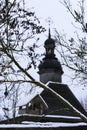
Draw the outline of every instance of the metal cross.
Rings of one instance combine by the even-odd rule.
[[[51,26],[53,22],[51,18],[49,16],[46,20],[48,23],[50,29],[50,25]]]

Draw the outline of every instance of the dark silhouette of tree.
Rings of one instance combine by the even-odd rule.
[[[87,80],[87,51],[87,41],[86,37],[87,33],[87,24],[85,18],[86,20],[85,2],[87,1],[83,0],[82,0],[78,2],[77,3],[79,8],[77,10],[73,8],[72,4],[71,4],[70,0],[63,0],[62,4],[65,6],[68,11],[72,16],[75,22],[74,25],[75,30],[76,28],[75,35],[76,33],[76,37],[71,37],[71,38],[67,40],[67,36],[59,34],[56,30],[56,39],[58,43],[59,45],[60,43],[61,49],[60,53],[63,60],[63,64],[75,72],[75,77],[74,75],[73,79],[79,79],[81,85],[86,84]],[[78,32],[79,30],[80,34]]]
[[[36,67],[36,62],[38,59],[39,55],[35,53],[35,49],[39,47],[38,46],[36,43],[39,39],[38,39],[37,35],[45,31],[45,28],[40,25],[40,22],[38,18],[36,17],[35,12],[34,12],[29,9],[25,9],[24,4],[24,0],[20,1],[16,0],[0,0],[0,83],[2,87],[1,89],[2,91],[2,88],[5,88],[3,93],[2,94],[2,98],[3,96],[6,98],[12,95],[13,97],[13,94],[11,94],[14,89],[14,88],[16,84],[16,87],[20,85],[19,81],[18,83],[18,79],[23,80],[25,80],[25,82],[28,77],[32,78],[31,77],[28,73],[29,69],[33,66]],[[14,82],[14,80],[17,81],[17,82]],[[6,82],[11,81],[8,83]],[[15,98],[14,100],[16,100]]]

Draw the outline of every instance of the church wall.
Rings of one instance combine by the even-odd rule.
[[[40,81],[44,83],[47,83],[49,81],[57,82],[61,82],[61,74],[59,72],[51,71],[53,72],[49,71],[47,73],[47,71],[44,73],[40,74]]]

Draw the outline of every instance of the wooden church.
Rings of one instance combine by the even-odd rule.
[[[45,55],[38,67],[39,68],[39,72],[38,72],[40,77],[40,81],[47,85],[52,89],[58,93],[60,95],[71,103],[74,107],[87,116],[87,114],[86,112],[80,103],[72,92],[67,85],[62,83],[62,78],[63,70],[61,65],[59,61],[56,57],[54,52],[55,50],[55,40],[51,38],[51,35],[50,30],[49,28],[49,32],[47,40],[44,42],[45,54]],[[31,98],[27,98],[26,103],[25,102],[21,104],[19,102],[18,108],[19,106],[19,113],[20,115],[25,114],[42,115],[49,115],[67,117],[76,117],[76,115],[65,106],[64,105],[61,101],[59,101],[50,93],[45,90],[42,90],[40,93],[35,95]]]

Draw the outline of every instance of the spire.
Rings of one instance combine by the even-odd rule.
[[[48,38],[51,39],[51,36],[50,27],[49,30]]]
[[[63,71],[60,63],[56,57],[54,52],[55,50],[55,40],[51,38],[50,24],[50,20],[49,22],[48,35],[48,36],[47,40],[44,42],[45,52],[45,57],[44,57],[42,62],[40,63],[39,68],[39,72],[38,72],[40,76],[40,81],[44,83],[47,83],[49,81],[57,82],[61,82],[62,81],[62,77]]]
[[[48,39],[51,39],[51,35],[50,26],[52,23],[52,21],[50,17],[47,19],[47,20],[49,28],[48,31]]]

